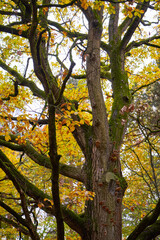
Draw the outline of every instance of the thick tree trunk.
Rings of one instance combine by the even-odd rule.
[[[103,178],[101,182],[100,175],[102,169],[99,164],[99,161],[101,157],[99,156],[98,151],[94,150],[93,153],[93,173],[92,177],[93,185],[93,191],[95,192],[95,196],[93,201],[92,218],[93,226],[91,239],[96,240],[120,240],[122,235],[122,222],[121,215],[122,201],[123,191],[121,185],[120,187],[120,182],[114,172],[108,170],[106,174],[105,175],[105,179]]]
[[[100,43],[102,30],[100,24],[101,18],[100,11],[98,16],[93,14],[90,18],[89,25],[88,44],[86,53],[87,55],[87,81],[89,94],[91,102],[93,119],[93,129],[91,154],[86,166],[88,179],[86,187],[95,192],[94,200],[90,203],[88,203],[86,213],[88,220],[88,232],[90,232],[89,237],[85,237],[84,239],[97,240],[122,240],[122,199],[125,187],[125,183],[121,175],[121,171],[119,157],[119,148],[121,141],[117,141],[117,146],[115,146],[115,140],[109,138],[109,127],[103,95],[100,82]],[[122,137],[123,130],[123,126],[121,130],[114,133],[115,137]],[[112,118],[115,127],[114,116]],[[124,105],[123,101],[122,105]]]

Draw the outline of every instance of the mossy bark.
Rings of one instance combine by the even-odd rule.
[[[88,233],[90,233],[86,239],[99,240],[120,240],[122,235],[122,221],[121,217],[122,209],[122,199],[124,191],[116,177],[112,179],[106,180],[106,176],[108,172],[114,175],[114,171],[116,167],[117,174],[122,178],[119,159],[119,152],[116,161],[112,162],[111,156],[113,152],[113,139],[109,137],[109,129],[108,118],[106,112],[105,104],[101,88],[100,79],[100,45],[102,29],[99,27],[99,23],[95,17],[95,13],[89,17],[89,30],[87,52],[87,81],[90,99],[92,108],[93,120],[91,144],[90,153],[90,157],[87,161],[87,174],[89,171],[87,185],[95,194],[93,201],[87,204],[86,217],[87,221]],[[122,86],[124,80],[127,84],[126,74],[120,70],[118,75],[116,72],[117,66],[121,61],[120,59],[112,64],[112,78],[117,78],[120,73],[119,80]],[[124,94],[120,95],[119,90],[115,88],[120,84],[114,81],[113,86],[116,95],[114,108],[117,112],[117,105],[119,96],[123,99]],[[117,141],[117,137],[122,138],[122,133],[117,133],[118,129],[113,135],[119,147],[121,141]],[[113,129],[116,124],[116,120],[112,115],[111,119],[113,122]],[[118,105],[119,111],[124,104],[123,101],[122,104]],[[124,95],[129,95],[127,89]],[[98,20],[101,19],[100,11]],[[126,85],[126,90],[128,86]],[[115,61],[114,57],[112,56]]]
[[[57,143],[56,134],[55,115],[55,109],[53,96],[54,95],[50,94],[48,104],[49,125],[49,153],[52,169],[52,174],[51,178],[52,184],[52,195],[54,204],[55,214],[57,226],[57,240],[64,240],[64,225],[62,213],[60,198],[59,185],[59,163],[60,157],[57,153]]]
[[[93,13],[88,16],[89,26],[88,43],[86,52],[87,56],[87,83],[92,109],[93,120],[91,140],[90,157],[86,161],[87,164],[86,169],[88,179],[87,186],[91,190],[95,192],[95,196],[92,202],[88,202],[86,212],[88,232],[91,232],[87,239],[98,240],[121,240],[122,236],[122,199],[127,185],[121,173],[120,154],[119,150],[122,143],[124,133],[127,121],[128,111],[121,113],[121,110],[125,105],[127,109],[131,101],[131,96],[129,91],[128,78],[124,68],[124,58],[125,54],[122,48],[120,50],[120,40],[117,26],[118,20],[114,14],[111,18],[110,33],[110,47],[109,51],[112,83],[113,95],[114,100],[110,119],[108,124],[108,118],[106,111],[105,104],[101,88],[100,79],[100,46],[102,30],[99,23],[102,16],[100,10],[96,15]],[[99,14],[98,19],[98,23],[97,20],[97,14]],[[119,11],[116,5],[116,11]]]
[[[110,52],[111,72],[112,77],[112,81],[113,97],[114,101],[112,107],[112,113],[110,119],[110,135],[113,142],[115,142],[116,148],[120,147],[120,146],[122,142],[123,136],[125,129],[127,121],[128,114],[127,110],[123,112],[121,112],[121,111],[124,106],[128,107],[131,102],[131,95],[129,91],[128,77],[126,72],[124,68],[124,58],[125,54],[117,45],[119,44],[116,42],[112,45],[112,49]]]

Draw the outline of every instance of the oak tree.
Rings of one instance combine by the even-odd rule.
[[[159,81],[160,70],[153,61],[147,64],[147,58],[155,58],[159,48],[159,1],[130,1],[98,1],[76,0],[71,1],[33,0],[17,0],[9,1],[2,0],[0,13],[1,49],[0,65],[1,69],[1,103],[0,167],[4,174],[0,182],[10,181],[15,192],[9,197],[5,191],[1,196],[0,205],[5,211],[0,220],[13,226],[21,233],[35,240],[40,238],[40,232],[37,227],[36,209],[39,208],[56,219],[56,229],[57,239],[62,240],[65,235],[64,223],[80,235],[83,240],[117,240],[122,239],[122,200],[128,184],[122,174],[121,165],[124,156],[120,154],[127,127],[132,121],[127,119],[135,109],[133,99],[137,92]],[[153,210],[146,215],[128,237],[127,240],[140,239],[151,239],[160,234],[160,199],[156,198],[157,202]],[[64,195],[65,188],[70,189],[69,198]],[[85,206],[79,203],[77,196],[85,202]],[[18,206],[9,205],[11,200],[15,201]],[[158,123],[155,127],[155,131],[159,131]],[[151,22],[150,16],[157,18]],[[135,110],[141,111],[140,105]],[[38,169],[37,173],[34,168],[34,164]],[[145,57],[144,64],[141,57]],[[35,110],[30,112],[30,108]],[[7,211],[9,215],[5,215]]]

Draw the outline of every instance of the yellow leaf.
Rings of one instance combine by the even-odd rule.
[[[71,110],[71,106],[69,105],[67,105],[67,109],[70,110]]]
[[[80,125],[81,123],[83,126],[84,122],[84,119],[81,119],[80,121]]]
[[[39,209],[40,208],[44,207],[44,204],[40,202],[38,204]]]
[[[5,136],[5,140],[7,141],[11,140],[11,138],[9,134],[7,133]]]
[[[63,31],[63,35],[66,37],[67,36],[67,32]]]
[[[129,19],[130,18],[134,17],[132,16],[134,15],[130,12],[128,12]]]
[[[84,120],[87,125],[89,125],[91,123],[87,120]]]
[[[72,133],[75,129],[75,126],[71,125],[73,126],[70,126],[70,130]]]
[[[44,201],[51,201],[49,199],[45,198],[44,197]]]

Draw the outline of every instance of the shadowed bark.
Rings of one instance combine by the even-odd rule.
[[[64,4],[54,3],[50,0],[44,0],[40,3],[35,0],[28,1],[24,0],[14,0],[7,8],[2,1],[3,8],[0,12],[0,16],[6,16],[6,20],[0,27],[2,35],[6,33],[28,41],[27,49],[32,58],[34,75],[27,78],[20,74],[21,69],[17,69],[8,64],[8,57],[2,56],[0,66],[12,79],[14,83],[14,91],[1,100],[7,102],[19,96],[19,87],[28,88],[37,99],[45,101],[46,119],[30,120],[24,118],[22,122],[28,121],[33,130],[40,124],[49,126],[48,138],[49,154],[41,153],[27,138],[25,143],[19,144],[16,135],[10,134],[9,142],[1,133],[0,140],[0,167],[11,181],[19,194],[19,198],[24,218],[1,200],[0,205],[13,216],[14,220],[0,216],[0,219],[18,229],[18,223],[20,223],[19,230],[33,239],[40,239],[36,226],[33,222],[27,199],[31,198],[36,207],[41,206],[42,210],[56,218],[57,228],[57,240],[65,239],[64,222],[81,236],[82,240],[122,240],[122,201],[127,185],[121,170],[120,152],[126,129],[132,101],[132,94],[146,86],[139,87],[135,90],[130,88],[126,65],[126,56],[133,48],[137,48],[143,45],[159,48],[153,41],[160,38],[159,34],[137,40],[132,40],[137,29],[143,21],[146,12],[151,6],[149,1],[135,2],[131,17],[124,15],[124,21],[121,17],[121,6],[125,2],[127,6],[131,5],[132,1],[99,1],[105,4],[112,3],[106,7],[102,5],[96,6],[96,2],[92,5],[83,5],[85,1],[74,0]],[[84,164],[82,168],[62,163],[58,152],[56,120],[56,114],[63,116],[60,105],[69,103],[71,107],[69,119],[77,123],[72,133],[83,155]],[[51,197],[38,188],[20,172],[3,152],[4,147],[24,154],[38,165],[51,170]],[[86,201],[84,213],[79,215],[69,209],[61,203],[59,184],[60,174],[82,183],[87,190],[95,193],[93,200]],[[81,103],[76,99],[66,96],[67,81],[75,79],[85,79],[89,97],[85,100],[90,103],[91,108],[88,112],[93,116],[90,125],[86,123],[80,124],[79,108]],[[160,234],[160,224],[159,220],[160,210],[159,200],[154,210],[145,216],[126,240],[143,239],[150,239]],[[110,95],[113,99],[111,110],[107,113],[104,93],[101,79],[106,79],[111,85],[112,91]],[[85,33],[75,30],[72,21],[81,12],[88,25],[84,28]],[[73,60],[77,52],[81,57],[83,72],[75,75],[72,70],[77,63]],[[65,60],[61,60],[59,50],[63,45],[65,38],[69,39]],[[0,118],[4,120],[10,120],[18,122],[19,118],[1,113]],[[53,56],[61,73],[57,74],[50,62],[49,56]],[[56,19],[56,13],[64,9],[68,10],[67,22],[64,15]],[[62,77],[62,70],[67,71],[66,77]],[[107,24],[103,18],[107,15],[108,19]],[[12,16],[11,22],[8,23],[8,16]],[[54,204],[51,204],[52,199]]]

